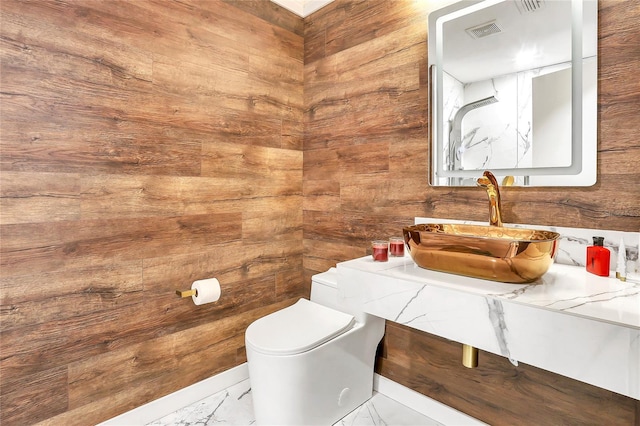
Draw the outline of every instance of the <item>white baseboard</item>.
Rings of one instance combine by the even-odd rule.
[[[141,406],[115,417],[100,424],[99,426],[134,426],[147,424],[174,412],[181,408],[188,406],[233,385],[249,378],[248,367],[247,362],[220,373]]]
[[[141,426],[163,417],[181,408],[188,406],[244,380],[249,379],[248,364],[244,363],[238,366],[136,408],[104,422],[98,426]],[[374,390],[444,425],[481,425],[485,424],[474,418],[377,374],[374,374]]]

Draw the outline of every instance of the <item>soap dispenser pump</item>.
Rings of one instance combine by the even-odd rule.
[[[604,237],[593,237],[593,246],[587,247],[587,251],[586,268],[588,272],[601,276],[609,276],[610,266],[610,251],[603,246]]]

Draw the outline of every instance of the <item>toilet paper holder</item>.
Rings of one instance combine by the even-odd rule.
[[[187,290],[176,290],[175,292],[179,297],[184,298],[195,296],[197,296],[197,289],[191,289]]]
[[[199,305],[216,302],[220,298],[221,292],[221,288],[218,279],[214,278],[206,278],[208,279],[195,280],[192,284],[190,289],[183,290],[177,289],[175,294],[181,298],[186,298],[191,297],[194,304]]]

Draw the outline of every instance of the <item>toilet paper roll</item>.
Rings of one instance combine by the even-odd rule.
[[[196,294],[191,297],[195,305],[200,305],[214,302],[218,300],[221,294],[221,290],[219,281],[215,278],[208,279],[198,280],[193,282],[191,288],[196,290]]]

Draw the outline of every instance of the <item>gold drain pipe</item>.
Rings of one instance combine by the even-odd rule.
[[[462,347],[462,363],[465,367],[470,368],[476,368],[478,365],[478,349],[474,347],[469,345],[463,344]]]

